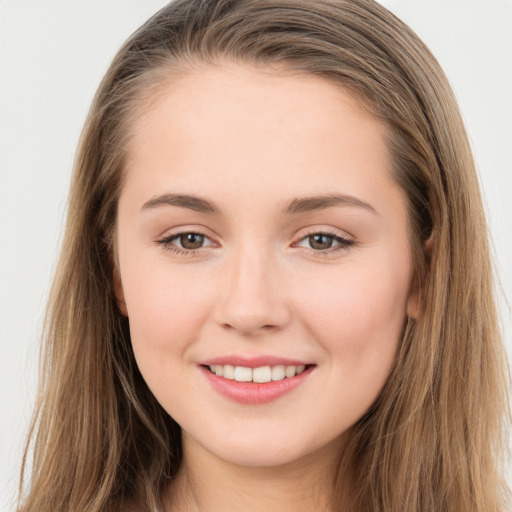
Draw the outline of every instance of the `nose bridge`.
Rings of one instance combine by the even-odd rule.
[[[250,239],[240,243],[233,251],[231,256],[226,263],[227,280],[222,300],[218,308],[218,322],[225,327],[230,327],[244,334],[248,334],[280,328],[288,322],[289,314],[284,295],[284,290],[281,284],[278,262],[274,252],[261,241]]]

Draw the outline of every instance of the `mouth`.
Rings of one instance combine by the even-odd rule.
[[[289,379],[301,374],[311,365],[299,364],[301,365],[269,365],[252,368],[244,366],[237,366],[226,364],[225,365],[217,364],[211,365],[204,366],[213,374],[222,378],[239,382],[245,382],[264,383],[281,381],[285,379]]]
[[[237,361],[227,360],[209,361],[198,366],[214,390],[228,399],[244,404],[262,404],[276,400],[300,386],[306,381],[316,367],[316,364],[309,364],[297,361],[287,361],[281,360],[271,363],[270,361],[254,360],[242,361],[237,358]]]

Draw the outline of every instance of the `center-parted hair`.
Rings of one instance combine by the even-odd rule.
[[[352,92],[364,108],[387,125],[387,144],[393,161],[393,177],[405,192],[409,214],[409,235],[420,299],[420,316],[406,322],[395,364],[380,397],[351,430],[350,440],[332,474],[333,510],[352,512],[503,512],[507,491],[501,475],[505,446],[504,423],[508,413],[506,360],[497,323],[486,225],[473,159],[459,110],[444,73],[428,49],[410,29],[383,7],[371,0],[173,0],[133,34],[116,55],[94,98],[81,138],[72,180],[66,229],[46,317],[39,396],[24,461],[32,454],[32,469],[20,498],[19,512],[118,511],[130,503],[136,511],[162,511],[162,492],[179,467],[181,456],[180,428],[155,399],[138,372],[131,346],[128,322],[118,309],[114,288],[116,212],[130,140],[144,107],[177,77],[205,65],[221,66],[224,61],[254,66],[272,72],[294,71],[322,77]]]

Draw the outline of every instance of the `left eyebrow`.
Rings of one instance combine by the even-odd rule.
[[[296,198],[286,204],[283,212],[290,215],[294,214],[310,212],[337,206],[351,206],[365,209],[375,214],[378,214],[374,207],[358,198],[350,195],[338,194],[333,194],[329,195],[324,195],[301,198]]]

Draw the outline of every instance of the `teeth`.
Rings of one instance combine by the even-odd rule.
[[[224,378],[241,382],[245,382],[266,383],[272,381],[278,381],[298,375],[306,369],[306,365],[292,366],[277,365],[275,366],[267,366],[255,368],[242,367],[240,366],[235,367],[231,365],[209,365],[210,371],[216,375]]]
[[[235,369],[233,366],[229,365],[225,365],[224,364],[222,374],[223,372],[223,377],[228,379],[233,380],[235,376]],[[222,365],[218,365],[216,366],[220,366]]]
[[[285,376],[288,378],[293,377],[296,373],[297,366],[287,366],[285,369]]]
[[[260,367],[253,369],[252,374],[252,379],[254,382],[261,383],[270,382],[272,379],[271,370],[270,366],[266,366],[264,367]]]
[[[234,380],[241,382],[248,382],[252,381],[253,375],[253,371],[251,368],[241,367],[235,367],[234,374]]]
[[[285,377],[285,366],[281,365],[272,368],[271,373],[271,377],[273,381],[283,380]]]

